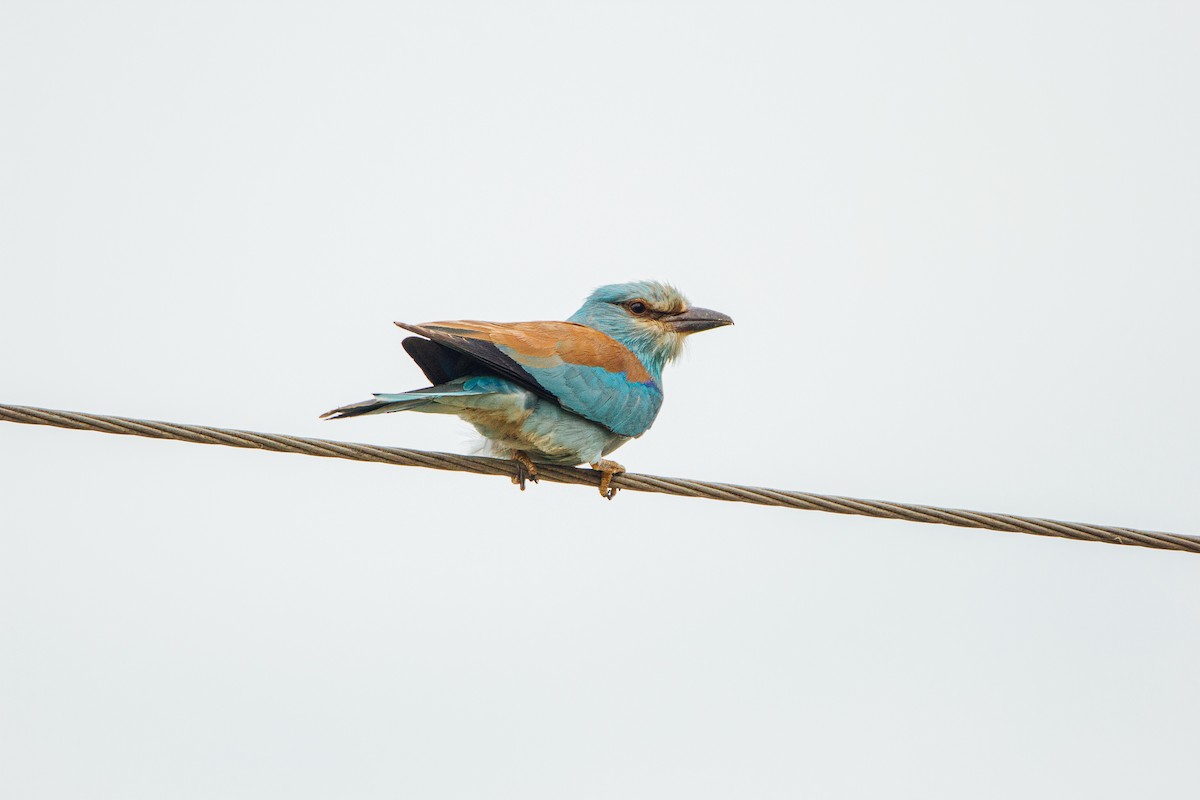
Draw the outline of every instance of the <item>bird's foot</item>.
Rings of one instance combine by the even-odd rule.
[[[618,475],[623,473],[627,470],[617,462],[601,459],[598,461],[590,464],[591,468],[601,473],[599,488],[600,495],[606,499],[611,500],[619,490],[617,487],[610,487],[611,481],[614,475]]]
[[[512,457],[517,463],[517,473],[512,479],[512,483],[519,485],[521,491],[525,491],[527,479],[534,483],[538,483],[538,471],[534,463],[524,451],[513,451]]]

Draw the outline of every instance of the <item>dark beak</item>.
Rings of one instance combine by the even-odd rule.
[[[665,316],[661,320],[671,325],[678,333],[692,333],[734,324],[732,319],[728,315],[709,309],[693,307],[679,314]]]

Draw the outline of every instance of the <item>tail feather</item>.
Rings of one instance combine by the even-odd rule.
[[[320,415],[320,419],[341,419],[370,414],[377,414],[408,410],[417,410],[435,403],[438,398],[486,394],[488,392],[465,390],[461,388],[454,389],[442,386],[423,389],[397,394],[375,394],[372,399],[337,408]]]
[[[402,410],[411,404],[403,403],[383,402],[377,399],[372,399],[330,410],[319,416],[323,419],[340,419],[370,414],[385,413]]]

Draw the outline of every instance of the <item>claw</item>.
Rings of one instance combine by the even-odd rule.
[[[601,473],[601,477],[599,483],[599,491],[602,497],[611,501],[620,488],[610,486],[613,476],[621,474],[626,471],[624,467],[616,462],[602,459],[594,463],[590,464],[591,468]]]
[[[516,474],[512,479],[512,483],[519,485],[521,491],[525,491],[527,479],[534,483],[538,483],[538,471],[534,463],[524,451],[514,451],[512,456],[513,460],[517,462],[517,470]]]

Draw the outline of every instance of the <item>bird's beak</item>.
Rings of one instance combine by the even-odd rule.
[[[662,321],[670,325],[676,332],[686,334],[734,324],[732,319],[727,315],[717,311],[703,308],[693,307],[681,313],[662,317]]]

